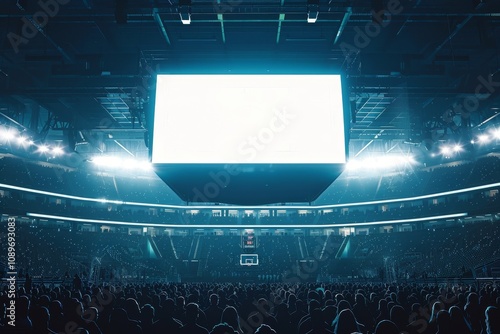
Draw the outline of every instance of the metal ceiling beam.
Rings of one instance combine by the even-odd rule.
[[[374,141],[375,140],[371,140],[357,152],[354,157],[357,157],[358,156],[371,145]]]
[[[46,122],[41,130],[38,135],[38,139],[42,140],[40,141],[45,141],[46,138],[50,129],[51,129],[56,125],[57,121],[57,116],[53,113],[49,111],[49,116]]]
[[[116,144],[126,152],[133,157],[135,157],[135,155],[123,145],[118,141],[116,139],[114,140],[113,140]]]
[[[500,18],[500,11],[482,12],[460,11],[456,10],[452,12],[449,8],[426,8],[425,7],[408,9],[391,18],[404,17],[427,18],[465,17],[466,16],[481,17]],[[304,5],[282,5],[277,4],[272,6],[245,4],[245,3],[234,6],[225,14],[238,15],[254,15],[277,14],[281,13],[288,14],[307,14],[307,7],[304,0]],[[82,8],[65,8],[64,12],[50,20],[55,22],[65,18],[71,18],[75,20],[79,20],[93,21],[103,19],[115,20],[114,10],[95,12],[87,14],[82,14]],[[365,22],[371,21],[372,17],[369,7],[364,8],[347,6],[343,7],[323,6],[319,8],[323,17],[334,16],[338,14],[345,14],[348,8],[352,8],[352,15],[358,17],[363,17]],[[128,19],[133,20],[140,20],[147,21],[151,16],[151,9],[146,7],[136,9],[129,7]],[[220,12],[217,7],[212,4],[208,5],[200,5],[196,4],[192,6],[192,14],[201,15],[219,14]],[[153,11],[159,14],[171,14],[178,18],[178,5],[175,4],[170,7],[153,8]],[[26,15],[17,11],[12,13],[0,12],[0,18],[24,18]],[[98,9],[94,5],[93,10]]]
[[[171,45],[170,39],[167,33],[166,29],[160,16],[159,12],[157,8],[154,8],[153,11],[153,16],[155,21],[159,27],[162,34],[166,41],[168,45]]]
[[[226,40],[225,37],[225,33],[224,22],[223,13],[218,13],[217,16],[218,21],[220,21],[221,31],[222,40],[225,45]],[[217,4],[219,5],[221,4],[221,0],[217,0]]]
[[[279,14],[279,18],[277,34],[276,42],[277,44],[279,43],[281,31],[282,23],[285,19],[285,14]]]
[[[340,38],[351,16],[352,12],[352,8],[350,7],[348,7],[346,13],[345,13],[342,21],[337,33],[333,44],[336,45],[336,44]]]
[[[220,22],[221,30],[221,34],[223,43],[225,43],[226,42],[225,33],[224,23],[223,14],[217,14],[219,22]]]

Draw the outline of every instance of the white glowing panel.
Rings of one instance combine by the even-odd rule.
[[[341,79],[340,75],[158,75],[157,80],[152,159],[154,163],[345,163],[345,141]]]

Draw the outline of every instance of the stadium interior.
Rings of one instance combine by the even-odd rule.
[[[0,2],[0,333],[115,333],[305,334],[306,333],[500,334],[500,2],[496,0],[9,0]],[[246,136],[246,151],[252,158],[236,163],[219,159],[231,131],[226,128],[249,122],[251,114],[258,114],[252,102],[227,97],[232,86],[196,85],[198,78],[173,93],[159,91],[161,75],[263,78],[261,83],[288,74],[289,83],[313,74],[316,83],[298,84],[299,93],[288,97],[300,100],[304,118],[289,126],[283,114],[274,114],[286,130],[276,130],[276,119],[253,129],[257,143]],[[327,123],[312,111],[331,100],[330,90],[341,108],[326,112],[336,113],[335,137],[321,131]],[[282,150],[270,151],[287,130],[294,145],[291,151],[299,160],[273,160]],[[178,120],[184,115],[184,124],[158,126],[164,101],[178,107]],[[211,105],[210,99],[229,104],[229,114],[215,117],[199,108]],[[339,88],[335,93],[320,80],[339,75]],[[313,160],[309,161],[307,151],[292,150],[307,140]],[[278,101],[280,86],[262,89]],[[180,159],[171,159],[178,147]],[[236,139],[243,131],[232,131]]]

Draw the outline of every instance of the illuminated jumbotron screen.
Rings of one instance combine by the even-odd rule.
[[[166,74],[157,76],[156,99],[154,118],[154,137],[152,155],[152,163],[301,163],[345,163],[346,156],[345,151],[344,120],[341,75],[182,75]]]
[[[339,74],[176,74],[159,74],[156,79],[155,101],[152,134],[151,160],[158,175],[186,202],[215,202],[247,205],[292,202],[310,202],[319,196],[335,179],[342,171],[347,157],[349,112],[346,106],[347,95],[343,88],[343,77]]]

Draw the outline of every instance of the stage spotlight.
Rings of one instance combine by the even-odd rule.
[[[319,0],[308,0],[308,7],[307,5],[308,11],[307,22],[310,23],[315,23],[317,20],[319,13]]]
[[[308,13],[307,22],[310,23],[315,23],[317,20],[318,16],[318,12],[316,11],[309,11]]]
[[[183,24],[187,25],[191,23],[190,13],[182,13],[181,11],[180,15],[182,24]]]
[[[448,156],[451,152],[451,150],[449,146],[442,146],[441,149],[441,153],[446,156],[447,154]]]
[[[143,161],[132,158],[124,158],[112,156],[96,156],[91,159],[92,163],[98,166],[105,168],[115,169],[132,170],[140,170],[147,171],[152,170],[152,165],[147,161]]]
[[[5,132],[5,137],[7,140],[11,140],[15,138],[15,132],[12,130],[7,130],[6,134]]]
[[[499,129],[495,129],[493,132],[493,135],[495,139],[500,139],[500,128],[497,128]]]
[[[116,168],[117,167],[124,167],[123,162],[123,160],[117,157],[107,156],[97,156],[92,158],[92,162],[97,165],[99,166]]]
[[[179,13],[182,24],[190,24],[191,22],[191,0],[180,0],[179,3]]]
[[[355,160],[349,160],[346,164],[346,169],[350,171],[353,171],[361,168],[362,165],[361,165],[359,161]]]
[[[52,149],[52,153],[56,156],[62,155],[64,153],[62,148],[60,147],[55,147]]]
[[[27,139],[25,137],[21,136],[20,135],[17,139],[18,144],[21,145],[25,144]]]
[[[123,159],[121,164],[123,168],[128,169],[136,169],[137,167],[137,161],[133,159]]]
[[[140,163],[139,168],[145,171],[151,171],[153,170],[153,166],[151,165],[152,164],[146,161],[144,161]]]
[[[453,148],[453,151],[458,153],[458,152],[462,151],[462,147],[460,145],[456,144]]]
[[[388,156],[381,156],[383,157],[379,157],[372,160],[367,159],[366,164],[366,166],[371,165],[377,168],[386,169],[390,168],[391,166],[396,165],[399,163],[398,159]]]
[[[381,156],[369,157],[362,159],[357,159],[349,160],[346,165],[346,170],[351,171],[357,171],[361,170],[366,171],[375,171],[405,168],[409,165],[412,165],[417,163],[414,157],[410,155],[388,155],[386,156]]]
[[[16,132],[14,129],[6,128],[2,128],[4,129],[0,129],[0,137],[7,141],[13,140],[16,136]]]
[[[123,168],[128,169],[137,169],[145,171],[151,170],[152,168],[151,164],[147,161],[143,161],[132,159],[125,159],[122,164]]]
[[[478,141],[481,143],[487,143],[489,141],[489,137],[485,134],[480,135],[478,137]]]
[[[45,153],[49,151],[49,147],[45,145],[41,145],[38,147],[38,151],[42,153]]]

